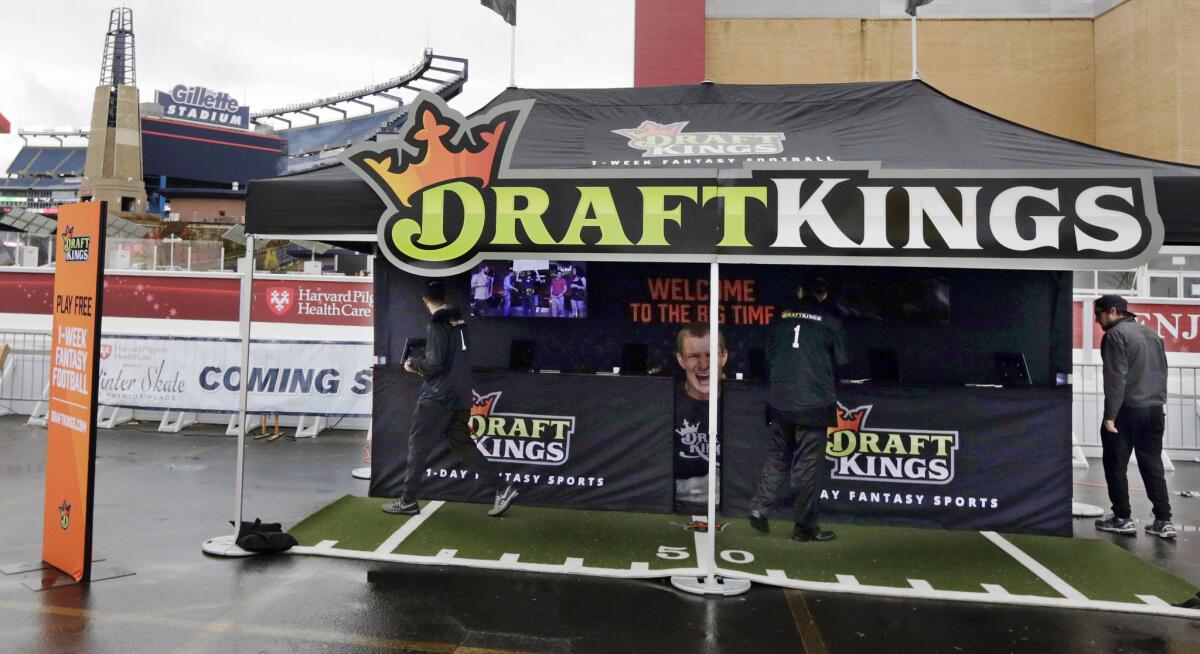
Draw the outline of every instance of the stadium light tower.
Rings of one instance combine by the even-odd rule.
[[[142,171],[141,124],[138,90],[136,86],[135,56],[132,8],[118,7],[111,10],[101,67],[100,82],[94,95],[89,142],[84,170],[85,178],[80,190],[80,199],[106,200],[112,213],[140,213],[146,210],[146,195]]]

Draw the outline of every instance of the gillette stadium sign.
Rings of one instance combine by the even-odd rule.
[[[168,92],[156,91],[156,101],[163,109],[164,117],[221,126],[249,129],[249,107],[241,104],[227,93],[215,91],[202,86],[189,86],[177,84]]]

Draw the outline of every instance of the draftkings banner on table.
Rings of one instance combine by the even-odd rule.
[[[504,478],[520,486],[520,503],[575,508],[670,512],[673,499],[673,381],[666,378],[488,372],[474,374],[474,405],[470,421],[479,451],[499,466]],[[409,436],[420,379],[397,368],[376,367],[373,426],[371,496],[392,497],[399,495],[404,478]],[[451,451],[443,438],[424,465],[421,499],[490,501],[492,493]]]
[[[830,431],[824,462],[825,489],[821,501],[822,517],[831,521],[844,520],[920,526],[1071,535],[1072,474],[1071,463],[1071,396],[1070,389],[853,386],[839,387],[839,425]],[[725,391],[723,450],[724,515],[737,516],[748,511],[769,446],[769,433],[765,421],[765,386],[731,383]],[[771,515],[783,519],[792,517],[792,494],[780,498]]]
[[[50,380],[48,402],[48,426],[42,557],[45,562],[81,581],[90,579],[92,518],[95,451],[96,382],[98,374],[98,352],[101,311],[106,202],[64,205],[59,209],[56,241],[57,259],[55,275]]]

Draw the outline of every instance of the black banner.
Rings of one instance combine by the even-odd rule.
[[[520,486],[520,503],[561,507],[658,512],[671,512],[673,492],[673,382],[663,378],[494,372],[477,372],[474,377],[475,405],[471,419],[479,449],[500,466],[502,473]],[[390,498],[399,494],[405,471],[407,441],[420,379],[395,368],[376,367],[370,496]],[[491,501],[491,492],[443,444],[435,449],[427,462],[421,500]]]
[[[1071,535],[1070,389],[850,386],[839,388],[841,409],[838,429],[831,433],[826,452],[828,479],[821,505],[823,519],[934,527]],[[720,437],[723,459],[723,509],[729,517],[747,513],[768,449],[769,437],[765,419],[765,386],[758,384],[730,384],[725,391],[724,433]],[[791,517],[793,495],[779,498],[772,517]]]

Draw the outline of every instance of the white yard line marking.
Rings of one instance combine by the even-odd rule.
[[[766,572],[766,578],[777,581],[785,581],[789,579],[785,571],[777,569],[767,569]]]
[[[707,533],[699,531],[694,532],[694,543],[696,558],[696,566],[704,568],[703,562],[707,561],[712,555],[709,551]],[[692,515],[692,521],[707,522],[708,515]]]
[[[457,549],[441,549],[435,556],[435,558],[442,559],[451,559],[456,557],[457,553]]]
[[[437,510],[443,505],[444,501],[430,501],[422,508],[420,513],[411,517],[385,541],[374,550],[376,554],[389,554]]]
[[[564,570],[569,571],[578,571],[583,567],[584,559],[575,557],[567,557],[563,565]]]
[[[909,584],[914,590],[925,591],[933,591],[932,585],[928,581],[921,579],[908,579]]]
[[[519,560],[519,554],[513,553],[503,553],[499,559],[499,562],[504,563],[517,563]]]
[[[632,562],[630,567],[630,571],[636,573],[642,573],[649,572],[649,566],[648,562]]]
[[[860,583],[855,576],[851,575],[836,574],[835,576],[837,579],[839,584],[853,586],[859,586]]]
[[[1151,606],[1166,607],[1172,606],[1168,602],[1154,595],[1137,595],[1135,596],[1146,604]]]
[[[1010,595],[1006,589],[999,585],[983,583],[981,585],[989,595]]]
[[[980,531],[982,535],[998,547],[1004,551],[1032,572],[1043,581],[1066,598],[1074,600],[1087,600],[1086,596],[1063,580],[1047,568],[994,531]]]
[[[335,547],[338,542],[337,540],[322,540],[312,547],[315,550],[322,550],[331,549]]]

